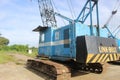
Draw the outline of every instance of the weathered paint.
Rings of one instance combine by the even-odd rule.
[[[42,40],[45,40],[41,42],[40,40],[39,42],[39,55],[47,56],[48,57],[52,59],[61,60],[63,61],[72,59],[76,59],[76,38],[79,36],[90,36],[90,27],[88,25],[82,24],[78,22],[73,24],[72,24],[64,26],[65,27],[58,28],[54,29],[56,28],[48,27],[49,28],[44,31],[41,31],[40,33],[40,37],[41,39],[41,34],[44,34],[44,39]],[[100,32],[101,37],[107,37],[107,34],[105,29],[100,29],[101,33]],[[93,28],[93,32],[94,36],[97,36],[96,32],[96,28],[94,26]],[[67,29],[68,31],[69,29],[68,34],[66,38],[63,38],[66,36],[65,31],[65,29],[67,33]],[[65,47],[66,46],[68,47]]]

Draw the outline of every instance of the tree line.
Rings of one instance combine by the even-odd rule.
[[[1,37],[0,35],[0,51],[12,51],[23,52],[27,52],[29,48],[28,45],[22,45],[16,44],[8,46],[9,42],[9,39],[8,39],[4,37]],[[33,47],[31,47],[32,50],[36,52],[37,50],[37,48]]]
[[[9,44],[9,40],[8,39],[4,37],[0,37],[0,46],[5,46]]]

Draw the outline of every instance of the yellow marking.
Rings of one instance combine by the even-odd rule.
[[[118,53],[116,57],[118,60],[120,56],[119,55]]]
[[[110,61],[109,57],[108,57],[105,62]],[[108,54],[108,56],[109,56],[109,55]]]
[[[88,63],[90,59],[95,55],[93,54],[88,54],[87,59],[87,63]]]
[[[117,54],[117,58],[120,58],[120,54]]]
[[[110,54],[107,54],[107,55],[104,62],[106,62],[110,60],[109,57]]]
[[[113,57],[114,55],[114,60],[118,59],[116,58],[116,54],[114,52]]]
[[[116,56],[116,60],[118,60],[120,56],[118,54],[114,55]]]
[[[117,60],[115,58],[115,53],[111,55],[113,55],[113,60]]]
[[[119,53],[114,53],[114,58],[115,60],[119,60],[119,56],[120,58]]]
[[[105,59],[109,56],[108,55],[107,53],[106,55],[102,61],[102,62],[106,62],[107,59]]]
[[[100,62],[104,62],[104,61],[106,54],[103,54],[102,59],[101,58]]]
[[[101,54],[97,54],[97,56],[93,59],[92,63],[95,63],[98,58],[100,55]]]
[[[120,56],[119,55],[118,53],[116,57],[118,60]]]
[[[115,53],[111,54],[102,53],[104,54],[99,53],[101,54],[88,54],[86,63],[103,63],[109,61],[119,60],[118,59],[118,55],[120,55]],[[116,55],[117,55],[117,56],[116,57]]]
[[[103,63],[107,61],[105,60],[108,56],[108,54],[105,54],[101,62]]]
[[[100,62],[104,55],[102,54],[98,61],[99,62]]]
[[[111,61],[111,58],[109,53],[108,58],[109,60],[106,61]]]
[[[110,56],[111,61],[113,61],[113,58],[111,53]]]

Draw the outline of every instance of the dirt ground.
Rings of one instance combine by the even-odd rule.
[[[23,55],[15,54],[10,54],[10,55],[15,57],[16,58],[16,62],[11,62],[4,64],[0,64],[0,80],[47,80],[48,78],[48,77],[41,73],[39,73],[33,70],[31,70],[27,68],[26,68],[25,64],[27,60],[27,59],[31,58]],[[72,76],[71,80],[119,80],[120,78],[120,65],[114,65],[108,64],[105,71],[101,74],[88,73],[82,72],[78,72],[72,75]]]

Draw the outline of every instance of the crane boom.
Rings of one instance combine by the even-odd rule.
[[[108,27],[108,25],[111,20],[117,12],[118,8],[119,8],[120,4],[119,0],[117,0],[117,1],[113,10],[111,13],[111,15],[108,19],[104,26],[101,28],[106,28],[107,30],[110,35],[111,36],[107,36],[110,37],[115,38],[115,37]],[[116,30],[116,29],[115,28],[115,30]],[[114,32],[114,31],[113,30],[113,32]]]
[[[109,37],[114,38],[115,38],[113,34],[108,27],[107,27],[109,23],[113,17],[117,12],[117,10],[113,11],[112,11],[111,15],[108,19],[104,26],[101,28],[106,28],[108,32],[110,35],[107,37],[111,38]]]
[[[113,33],[115,33],[119,28],[120,30],[120,25],[112,32]]]
[[[113,17],[117,12],[117,10],[113,11],[112,11],[111,15],[108,19],[104,26],[101,28],[106,28],[109,23]]]
[[[120,31],[120,30],[119,26],[120,28],[120,24],[117,28],[118,30],[115,34],[115,37]],[[118,29],[118,28],[119,28],[119,29]]]
[[[59,13],[55,12],[55,15],[60,17],[70,22],[71,22],[75,21],[67,17],[62,15]]]
[[[57,26],[55,17],[54,12],[53,6],[52,5],[51,0],[38,0],[39,9],[41,17],[43,24],[43,26],[49,26],[56,27]]]
[[[108,36],[109,38],[116,38],[116,35],[120,32],[120,25],[112,33],[108,27],[105,28],[108,30],[109,36]],[[117,31],[117,32],[116,31]],[[115,33],[116,32],[116,33]],[[114,35],[113,35],[114,34]]]
[[[84,23],[87,18],[93,10],[93,9],[98,2],[98,0],[87,0],[86,4],[85,5],[77,18],[76,21],[78,21],[82,23]],[[93,5],[92,3],[93,1]]]
[[[97,18],[96,16],[97,20],[97,36],[100,36],[99,32],[100,34],[99,29],[99,22],[98,9],[98,0],[87,0],[86,4],[85,5],[80,13],[75,21],[78,22],[84,23],[90,14],[90,34],[93,35],[93,22],[91,21],[93,21],[92,17],[93,19],[92,14],[93,9],[96,5],[96,10]]]

